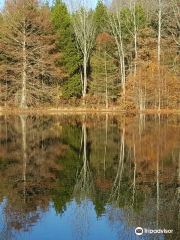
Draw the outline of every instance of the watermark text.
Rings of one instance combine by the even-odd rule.
[[[142,235],[143,233],[154,234],[168,234],[173,233],[173,230],[161,229],[156,229],[152,230],[154,229],[150,229],[144,228],[144,229],[140,227],[137,227],[135,230],[135,234],[138,235]]]

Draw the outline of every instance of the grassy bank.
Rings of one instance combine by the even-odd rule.
[[[148,114],[178,114],[180,113],[180,109],[159,109],[161,110],[155,109],[147,109],[142,111],[138,110],[131,110],[129,109],[125,110],[119,107],[110,107],[107,109],[103,107],[90,108],[86,107],[73,107],[53,108],[29,108],[25,109],[17,108],[12,107],[14,108],[7,107],[9,108],[4,107],[0,107],[0,113],[3,114],[11,113],[14,114],[35,114],[40,113],[44,114],[49,113],[128,113],[141,114],[139,113]]]

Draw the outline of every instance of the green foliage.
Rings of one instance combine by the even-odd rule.
[[[108,196],[104,197],[104,195],[98,191],[94,199],[94,202],[93,203],[95,207],[94,208],[98,217],[101,217],[105,211],[105,207],[107,202]]]
[[[91,61],[92,73],[91,75],[92,79],[90,87],[90,94],[96,98],[97,98],[99,102],[104,103],[106,102],[106,97],[108,97],[108,102],[112,101],[116,99],[118,94],[117,80],[118,74],[118,70],[113,56],[114,48],[114,38],[106,33],[101,33],[103,34],[99,34],[96,40],[96,49],[93,54],[92,57]]]
[[[140,5],[142,4],[136,4],[135,10],[136,20],[138,28],[145,28],[147,24],[147,17],[145,12],[142,6]]]
[[[71,97],[75,95],[76,97],[80,98],[81,96],[81,92],[82,88],[81,83],[79,80],[79,74],[74,74],[73,76],[66,79],[65,80],[63,84],[63,96],[65,99],[69,99]]]
[[[53,24],[58,35],[58,42],[57,46],[58,50],[63,53],[62,54],[61,59],[59,59],[59,64],[63,67],[65,67],[65,71],[68,75],[64,78],[63,85],[63,89],[62,93],[63,97],[67,99],[73,96],[80,97],[81,95],[80,67],[82,62],[82,55],[78,50],[76,46],[75,36],[74,33],[71,19],[71,15],[69,13],[67,9],[67,6],[60,0],[56,0],[56,2],[53,8],[52,9],[51,16],[51,20]]]
[[[111,101],[117,99],[118,90],[117,83],[117,75],[118,77],[117,69],[116,65],[113,63],[113,59],[107,58],[106,60],[104,59],[96,53],[95,52],[91,60],[92,68],[92,79],[90,87],[90,94],[99,99],[101,103],[102,102],[105,102],[106,96],[106,78],[107,76],[107,83],[108,99]],[[106,76],[105,68],[105,61],[107,65],[107,74]]]
[[[62,2],[62,0],[56,0],[55,4],[52,8],[51,13],[51,20],[57,32],[61,33],[60,36],[59,36],[61,39],[61,34],[63,35],[67,32],[66,31],[70,26],[70,14],[69,14],[66,6],[65,3]],[[64,43],[59,43],[62,44]]]
[[[99,0],[96,7],[94,15],[94,19],[96,26],[96,31],[97,35],[102,32],[107,28],[108,22],[108,15],[106,6],[103,4],[101,0]]]
[[[145,199],[144,193],[138,191],[134,194],[132,186],[130,184],[130,179],[127,177],[123,179],[123,183],[121,185],[120,193],[120,196],[118,191],[117,191],[114,196],[115,198],[115,202],[119,208],[123,208],[132,206],[134,211],[135,212],[139,212],[142,210]],[[133,197],[133,193],[134,195],[134,199]]]
[[[135,22],[136,26],[137,29],[146,27],[147,21],[147,20],[145,12],[143,8],[140,4],[136,4],[135,9],[133,8],[134,9],[125,8],[127,9],[122,9],[120,14],[121,18],[122,27],[123,35],[128,37],[129,39],[129,34],[134,32],[134,24]],[[134,19],[134,15],[135,13],[135,17]]]
[[[62,157],[58,159],[58,164],[62,167],[63,171],[59,172],[58,172],[56,177],[58,180],[59,185],[59,189],[55,192],[55,196],[53,200],[55,209],[57,213],[63,214],[63,213],[66,209],[66,204],[72,200],[73,198],[73,194],[74,186],[76,182],[76,177],[77,171],[81,168],[82,158],[83,157],[79,157],[79,152],[81,145],[81,128],[77,126],[76,127],[68,125],[64,125],[66,126],[63,126],[63,141],[65,145],[66,143],[68,147],[69,148],[65,150],[65,156]]]

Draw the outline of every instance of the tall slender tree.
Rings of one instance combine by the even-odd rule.
[[[65,75],[63,79],[62,92],[62,97],[66,99],[70,98],[74,96],[79,97],[81,97],[81,77],[80,72],[82,64],[82,54],[77,47],[75,36],[72,23],[72,18],[69,12],[68,11],[66,4],[61,1],[63,0],[56,0],[55,4],[52,8],[51,13],[51,20],[55,28],[55,32],[57,33],[58,39],[57,48],[60,53],[61,53],[59,61],[60,66],[64,67],[65,68],[66,76]]]
[[[95,38],[96,28],[94,22],[94,13],[90,8],[90,3],[88,0],[85,4],[84,0],[75,2],[72,2],[73,10],[73,24],[74,30],[76,37],[77,44],[81,51],[83,55],[83,74],[81,79],[82,83],[82,96],[86,98],[88,83],[88,64],[93,46]]]
[[[111,29],[113,37],[114,37],[117,48],[118,55],[120,68],[121,78],[121,82],[122,96],[124,100],[124,104],[125,102],[125,83],[126,77],[125,58],[125,48],[123,36],[122,21],[120,10],[119,6],[120,2],[115,2],[114,6],[113,6],[111,11],[109,14],[109,22]]]
[[[108,34],[104,32],[105,33],[100,33],[96,39],[96,50],[93,52],[91,61],[92,71],[92,75],[91,73],[92,80],[90,86],[90,92],[97,100],[98,98],[98,102],[102,102],[105,103],[107,109],[109,105],[109,104],[113,102],[113,100],[117,99],[118,88],[117,85],[118,71],[113,54],[115,42],[114,38]]]

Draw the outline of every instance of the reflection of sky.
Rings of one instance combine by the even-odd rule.
[[[103,239],[104,240],[108,240],[112,239],[113,240],[117,239],[117,229],[111,229],[108,225],[106,218],[104,216],[98,219],[97,218],[95,211],[93,208],[93,204],[89,201],[88,208],[88,213],[89,227],[87,231],[87,229],[81,221],[83,216],[82,217],[83,213],[80,208],[78,212],[78,207],[75,201],[74,201],[67,207],[67,211],[62,216],[56,215],[55,209],[51,207],[49,212],[44,219],[41,220],[32,230],[31,234],[27,233],[23,234],[23,240],[32,240],[30,239],[37,240],[42,239],[46,240],[53,239],[74,240],[78,237],[82,236],[82,239],[86,240],[99,240]],[[86,228],[87,232],[83,231],[82,227],[85,227],[84,231]],[[80,226],[79,223],[83,224],[83,226]],[[76,229],[76,233],[72,232]]]
[[[94,209],[94,206],[92,202],[86,199],[83,204],[79,205],[74,201],[67,204],[67,209],[62,216],[56,214],[53,204],[50,204],[49,211],[42,215],[42,218],[38,220],[30,230],[29,232],[22,232],[17,235],[15,239],[20,240],[37,240],[41,239],[46,240],[52,239],[61,240],[114,240],[123,239],[142,240],[145,238],[140,238],[136,236],[133,229],[126,226],[126,221],[123,215],[123,210],[118,210],[124,222],[115,220],[117,221],[112,225],[110,218],[112,218],[107,213],[109,206],[106,209],[106,214],[98,218]],[[2,217],[2,205],[0,205],[0,212]],[[1,224],[1,227],[7,224],[3,224],[4,220]]]
[[[89,228],[87,232],[84,232],[82,228],[84,225],[78,227],[78,220],[80,224],[81,222],[83,212],[80,211],[79,219],[76,218],[78,213],[77,211],[74,216],[72,214],[77,207],[78,207],[74,200],[69,206],[63,216],[57,215],[53,207],[51,207],[49,211],[45,217],[35,226],[33,228],[31,233],[26,232],[23,236],[23,240],[37,240],[41,239],[46,240],[52,239],[63,240],[75,240],[78,236],[82,236],[82,239],[86,240],[108,240],[112,239],[113,240],[117,239],[117,229],[112,229],[108,226],[106,218],[102,217],[98,219],[95,212],[93,208],[94,207],[91,202],[89,202],[90,206],[88,207],[89,211],[88,210],[89,224]],[[76,229],[76,233],[74,233],[73,225],[75,220],[76,221],[75,225]]]

